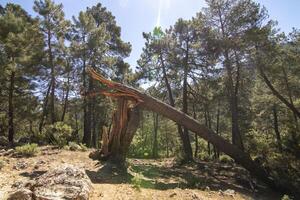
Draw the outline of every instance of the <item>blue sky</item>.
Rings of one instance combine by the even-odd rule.
[[[64,10],[67,18],[69,19],[73,16],[77,16],[79,12],[87,7],[91,7],[99,2],[110,10],[116,18],[118,24],[122,29],[122,36],[123,40],[132,43],[132,52],[130,57],[126,59],[132,67],[136,67],[136,61],[140,56],[144,43],[142,32],[150,32],[158,24],[165,29],[174,24],[178,18],[189,19],[202,9],[201,8],[205,6],[205,0],[99,0],[55,0],[56,3],[62,3],[64,6]],[[278,21],[279,23],[278,27],[283,31],[288,32],[292,31],[292,27],[300,28],[300,0],[255,0],[265,6],[269,12],[270,18]],[[0,0],[0,4],[4,5],[8,2],[19,4],[28,12],[33,15],[35,15],[32,9],[33,5],[33,0]]]

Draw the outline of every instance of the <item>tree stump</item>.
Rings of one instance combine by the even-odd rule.
[[[102,142],[102,146],[100,152],[93,153],[96,156],[90,156],[92,157],[110,162],[115,165],[124,166],[128,150],[134,135],[138,127],[140,119],[140,112],[138,106],[131,100],[125,97],[117,97],[117,106],[112,119],[112,129],[110,133],[108,133],[107,129],[103,129]]]

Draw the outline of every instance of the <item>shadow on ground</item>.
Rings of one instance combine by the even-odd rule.
[[[186,164],[187,165],[178,166],[169,163],[165,163],[165,161],[147,160],[139,160],[133,159],[129,161],[129,166],[127,171],[120,170],[110,165],[105,165],[97,171],[86,170],[87,174],[93,183],[98,184],[102,184],[106,183],[113,184],[119,184],[124,183],[131,184],[140,188],[148,188],[152,189],[165,190],[178,188],[185,189],[187,188],[192,189],[196,189],[217,191],[221,190],[223,191],[229,189],[245,194],[252,195],[258,192],[260,193],[267,189],[263,185],[259,184],[252,179],[244,169],[233,165],[226,165],[218,163],[202,162]]]

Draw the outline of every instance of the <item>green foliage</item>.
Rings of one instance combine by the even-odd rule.
[[[232,164],[234,161],[232,158],[227,155],[221,155],[219,158],[219,160],[221,163]]]
[[[72,127],[62,122],[57,122],[54,124],[45,126],[44,133],[51,141],[54,144],[59,146],[60,147],[67,145],[68,140],[72,135]]]
[[[284,196],[280,199],[283,200],[293,200],[293,199],[289,197],[289,196],[285,194],[286,195],[282,195]]]
[[[83,144],[82,143],[78,144],[74,142],[68,142],[68,145],[64,146],[65,151],[66,150],[77,151],[83,151],[83,152],[88,150],[88,148]]]
[[[39,153],[38,145],[34,143],[30,143],[32,144],[26,144],[22,146],[16,147],[16,152],[21,155],[24,156],[29,156],[27,157],[34,156],[38,153]]]
[[[0,158],[0,171],[5,165],[5,161],[4,160]]]
[[[143,181],[143,176],[141,174],[137,173],[133,178],[132,176],[131,183],[133,186],[133,188],[138,189],[136,190],[140,191]]]

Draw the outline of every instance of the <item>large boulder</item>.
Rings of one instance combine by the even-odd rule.
[[[84,170],[71,165],[64,165],[51,170],[36,178],[33,183],[27,184],[22,184],[23,186],[18,190],[10,195],[10,198],[13,199],[17,196],[21,196],[27,194],[29,195],[28,188],[32,193],[32,199],[39,200],[61,200],[65,199],[84,200],[88,200],[91,192],[92,192],[92,184],[90,180],[86,174]]]

